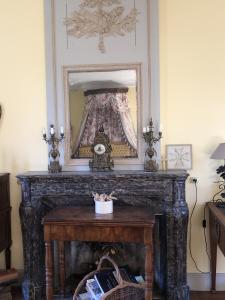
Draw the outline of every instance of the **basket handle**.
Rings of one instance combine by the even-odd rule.
[[[114,260],[110,257],[106,255],[104,256],[102,256],[99,262],[97,269],[97,271],[101,271],[102,265],[104,260],[108,260],[113,266],[115,269],[118,282],[119,285],[123,284],[123,280],[122,278],[118,267]]]

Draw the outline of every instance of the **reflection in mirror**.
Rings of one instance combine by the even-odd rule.
[[[88,158],[92,157],[91,146],[94,140],[96,130],[102,125],[106,134],[108,135],[112,146],[112,157],[117,158],[135,158],[138,156],[137,145],[137,125],[138,121],[137,88],[137,69],[128,69],[124,70],[116,69],[118,70],[84,71],[69,71],[67,74],[67,81],[68,85],[67,90],[67,96],[69,101],[68,105],[69,113],[68,112],[70,131],[70,159]]]

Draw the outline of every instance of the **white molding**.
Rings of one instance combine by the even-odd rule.
[[[141,127],[146,126],[149,122],[151,117],[153,118],[154,126],[156,130],[159,128],[160,120],[160,99],[159,76],[159,29],[158,31],[159,15],[158,0],[147,0],[148,42],[148,78],[150,91],[149,92],[149,100],[145,101],[145,105],[142,105],[142,120],[139,125]],[[64,122],[64,114],[61,106],[62,102],[60,99],[64,96],[57,94],[56,81],[56,64],[55,66],[56,56],[55,37],[53,28],[54,20],[54,14],[51,13],[54,11],[54,0],[45,0],[45,41],[46,63],[46,85],[47,107],[47,117],[48,129],[50,124],[54,124],[56,131]],[[144,153],[147,147],[142,138],[140,135],[141,143],[140,151],[143,153],[140,156],[141,164],[134,164],[125,160],[116,165],[115,169],[143,169],[143,159]],[[60,145],[60,150],[61,154],[60,159],[63,166],[64,164],[64,149]],[[68,166],[63,168],[64,171],[76,170],[75,166]],[[158,153],[160,153],[160,142],[155,147]],[[89,169],[88,165],[84,165],[84,169]],[[159,154],[157,160],[161,159]],[[77,169],[81,169],[79,165]]]
[[[52,16],[52,6],[54,5],[54,1],[52,0],[46,0],[45,3],[44,9],[45,15],[45,58],[46,80],[46,86],[47,108],[47,118],[48,126],[49,128],[50,124],[54,124],[57,126],[58,121],[57,118],[57,114],[56,83],[55,58],[55,54],[54,56],[55,50],[55,38],[53,28],[53,24],[54,20],[48,16]]]
[[[187,276],[187,281],[191,291],[210,291],[211,289],[211,274],[209,273],[204,274],[202,273],[188,273]],[[225,291],[225,273],[217,273],[216,278],[216,291]]]
[[[151,88],[150,92],[151,98],[150,96],[151,101],[150,104],[151,114],[152,118],[158,122],[160,121],[160,84],[159,61],[159,13],[158,0],[150,0],[150,25],[149,23],[150,29],[150,37],[149,54],[150,76],[150,88]]]

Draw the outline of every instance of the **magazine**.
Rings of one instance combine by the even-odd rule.
[[[145,283],[144,279],[142,275],[139,275],[135,276],[136,281],[141,284],[141,283]]]
[[[93,277],[92,279],[88,279],[86,283],[86,289],[89,294],[90,295],[92,299],[97,300],[99,300],[103,294],[97,282]]]
[[[129,282],[138,283],[134,275],[130,272],[128,267],[121,267],[123,268],[119,268],[120,274],[123,280]],[[118,282],[118,280],[116,274],[116,272],[114,269],[113,274],[115,277]]]
[[[79,294],[77,298],[77,300],[92,300],[92,299],[89,294],[88,292],[80,294]]]
[[[89,279],[87,280],[86,285],[86,289],[89,295],[90,299],[91,300],[100,300],[101,296],[118,285],[118,282],[116,272],[114,269],[106,269],[108,270],[101,271],[95,274],[93,279]],[[132,274],[127,266],[120,268],[119,269],[120,273],[123,280],[128,282],[139,283],[144,282],[144,280],[142,276],[136,276]],[[87,300],[84,298],[80,300]]]
[[[118,285],[118,283],[114,275],[113,274],[113,270],[111,269],[109,270],[103,271],[96,274],[95,275],[94,277],[98,284],[103,294],[107,292],[113,288]]]

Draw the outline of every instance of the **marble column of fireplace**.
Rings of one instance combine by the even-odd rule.
[[[117,203],[121,205],[146,206],[150,207],[159,220],[158,225],[159,238],[163,240],[159,242],[160,246],[159,255],[155,262],[157,266],[157,279],[162,289],[166,300],[189,300],[189,289],[187,285],[186,266],[186,248],[188,216],[188,209],[185,200],[185,181],[187,177],[187,173],[183,171],[173,171],[151,173],[147,173],[143,171],[115,171],[104,173],[76,172],[64,172],[55,174],[51,174],[43,172],[30,172],[23,174],[17,176],[21,184],[22,190],[22,201],[20,207],[20,215],[23,239],[24,261],[23,299],[28,300],[33,299],[37,300],[41,299],[45,288],[44,255],[43,229],[41,224],[41,220],[46,211],[58,206],[92,205],[91,191],[102,192],[108,192],[115,191],[119,199]]]

